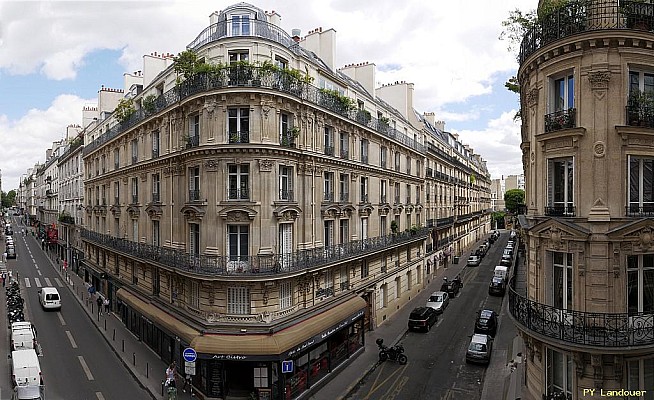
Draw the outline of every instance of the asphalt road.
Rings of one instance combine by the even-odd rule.
[[[23,296],[26,302],[27,317],[37,328],[37,337],[42,349],[42,355],[39,359],[45,384],[45,398],[51,400],[151,399],[150,395],[144,390],[123,365],[97,329],[92,323],[74,296],[59,276],[33,236],[21,236],[21,227],[14,224],[14,235],[18,258],[14,261],[9,259],[8,268],[18,273]],[[37,295],[38,287],[55,286],[61,295],[62,307],[60,311],[45,311],[40,308]],[[9,399],[11,365],[9,359],[6,368],[9,372],[0,376],[0,400]],[[5,343],[9,348],[8,329],[4,329]]]
[[[350,399],[366,400],[423,399],[481,399],[483,380],[488,369],[482,365],[465,364],[465,353],[474,329],[477,311],[485,308],[494,310],[500,315],[503,297],[488,296],[488,285],[493,274],[494,267],[499,264],[503,250],[508,240],[508,233],[504,233],[492,246],[479,267],[466,267],[463,274],[464,287],[457,297],[451,300],[448,307],[440,317],[436,325],[428,333],[416,332],[408,332],[400,342],[404,345],[409,362],[403,366],[390,361],[379,364],[375,369],[360,385]],[[498,346],[498,336],[492,357],[507,357],[506,345]],[[502,327],[502,317],[499,325]]]

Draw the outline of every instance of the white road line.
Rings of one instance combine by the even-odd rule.
[[[25,282],[25,284],[26,288],[30,288],[31,286],[31,284],[29,278],[24,278]]]
[[[57,315],[59,319],[62,326],[68,325],[66,323],[66,322],[63,317],[61,313],[62,312],[57,312]]]
[[[79,348],[78,347],[70,331],[65,331],[66,335],[67,335],[69,340],[71,343],[72,348],[77,349],[75,348]]]
[[[59,287],[63,287],[64,286],[59,278],[55,278],[54,277],[55,281]]]
[[[42,287],[42,285],[39,278],[34,278],[35,282],[35,285],[38,287]]]
[[[38,275],[41,276],[42,276],[42,272],[39,270],[37,270]]]
[[[97,398],[99,399],[97,400],[105,400],[105,399],[101,392],[97,392],[95,393]]]
[[[90,380],[94,380],[94,378],[88,366],[85,361],[83,356],[78,356],[79,361],[89,381]]]
[[[50,280],[50,278],[46,278],[48,277],[44,278],[45,280],[45,282],[48,287],[52,286],[52,284]]]

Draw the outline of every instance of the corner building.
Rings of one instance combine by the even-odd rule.
[[[291,399],[303,396],[363,349],[365,334],[392,315],[425,286],[437,267],[434,255],[446,246],[471,241],[468,232],[483,236],[489,228],[489,176],[482,159],[412,109],[412,85],[398,82],[375,91],[374,65],[365,63],[333,69],[334,30],[315,29],[302,39],[290,36],[278,27],[280,18],[243,2],[211,15],[211,25],[187,46],[207,63],[217,65],[214,71],[197,73],[180,82],[170,63],[157,75],[146,70],[128,77],[135,113],[119,121],[108,117],[89,132],[83,152],[85,168],[84,270],[119,312],[125,325],[165,360],[183,365],[182,350],[192,346],[198,354],[193,382],[203,398],[247,398],[252,392],[260,398]],[[441,200],[433,188],[425,199],[426,142],[440,152],[430,157],[429,173],[437,170]],[[443,229],[450,240],[439,245],[426,221]],[[462,204],[460,217],[453,217],[455,198]]]
[[[653,4],[642,2],[593,1],[570,1],[546,15],[544,0],[538,3],[543,15],[537,25],[525,34],[519,56],[519,78],[521,94],[523,164],[526,184],[526,214],[520,218],[526,253],[523,272],[519,271],[509,294],[509,310],[526,346],[526,399],[587,399],[584,389],[624,390],[647,390],[640,399],[654,399],[654,243],[652,239],[654,203],[654,110],[651,100],[654,93]]]

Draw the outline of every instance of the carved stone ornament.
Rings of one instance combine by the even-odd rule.
[[[594,153],[595,157],[600,158],[605,156],[605,144],[601,141],[596,141],[593,148],[594,149]]]
[[[597,71],[589,72],[588,77],[589,82],[592,90],[604,90],[608,89],[608,85],[611,78],[611,74],[610,71],[607,70],[603,71]]]
[[[247,213],[240,211],[232,211],[227,214],[227,219],[226,217],[227,222],[249,222],[249,217]]]
[[[561,230],[555,227],[554,227],[550,229],[550,239],[552,248],[561,248],[562,244],[562,235]]]
[[[212,114],[214,111],[217,105],[217,101],[214,99],[209,100],[205,101],[204,108],[209,114]]]
[[[206,171],[215,172],[219,169],[220,161],[216,159],[209,159],[204,161],[204,168]]]
[[[535,106],[538,104],[538,100],[539,90],[538,88],[532,88],[527,94],[527,104],[530,108]]]
[[[654,236],[651,229],[649,228],[645,228],[639,232],[639,243],[640,247],[644,250],[646,250],[652,247]]]
[[[259,168],[260,172],[271,172],[275,163],[271,160],[265,159],[262,160],[259,160]]]

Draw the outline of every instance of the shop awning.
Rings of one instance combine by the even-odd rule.
[[[362,315],[367,303],[361,297],[356,296],[340,304],[336,305],[317,315],[277,332],[270,334],[206,334],[197,337],[191,342],[191,346],[199,353],[210,354],[263,355],[281,355],[297,347],[310,346],[313,339],[318,335],[326,337],[349,324],[347,320],[358,314]]]
[[[138,312],[158,325],[181,338],[184,342],[189,343],[196,337],[200,335],[199,331],[190,327],[186,324],[160,308],[150,303],[145,301],[121,288],[117,290],[116,295],[123,301],[132,307]]]

